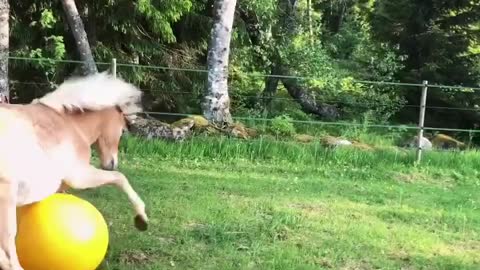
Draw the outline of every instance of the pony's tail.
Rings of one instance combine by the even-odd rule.
[[[41,103],[61,113],[76,110],[101,110],[109,107],[118,106],[127,114],[136,113],[142,111],[140,103],[142,93],[138,88],[131,84],[126,82],[122,79],[113,77],[106,72],[102,72],[84,77],[72,78],[65,81],[55,90],[36,100],[32,103]]]

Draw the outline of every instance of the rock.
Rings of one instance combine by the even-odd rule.
[[[248,134],[251,138],[255,138],[259,136],[259,134],[257,130],[255,129],[246,127],[245,129]]]
[[[328,146],[338,147],[339,146],[345,146],[352,145],[352,142],[348,141],[348,140],[327,135],[322,137],[321,140],[322,143]]]
[[[172,126],[177,127],[181,127],[189,124],[192,120],[194,124],[193,126],[195,129],[199,129],[208,127],[209,126],[209,122],[204,117],[197,115],[193,115],[186,118],[181,119],[171,124]]]
[[[376,149],[374,147],[364,143],[356,141],[351,141],[341,138],[335,137],[328,135],[321,138],[322,143],[328,146],[335,147],[346,146],[354,148],[361,150],[372,151]]]
[[[299,142],[305,143],[309,143],[315,140],[315,137],[307,134],[298,134],[294,136],[294,139]]]
[[[354,141],[351,146],[358,149],[363,150],[370,151],[374,150],[374,147],[371,146],[367,144],[355,141]]]
[[[248,139],[249,137],[249,135],[245,127],[242,123],[234,123],[234,124],[227,128],[227,134],[228,132],[231,136],[244,139]]]
[[[134,121],[129,123],[129,132],[137,136],[143,137],[149,139],[158,139],[158,138],[171,140],[180,141],[184,139],[189,135],[190,131],[194,124],[194,121],[190,119],[190,121],[185,121],[175,126],[168,124],[152,118],[145,118],[137,116]]]
[[[466,148],[466,144],[455,139],[447,135],[443,134],[436,134],[432,139],[432,144],[435,148],[444,149],[464,149]]]
[[[207,126],[204,130],[206,134],[219,134],[220,132],[220,130],[212,126]]]
[[[422,150],[431,150],[432,148],[432,142],[429,141],[426,137],[422,137],[421,142],[420,142]],[[415,136],[405,145],[409,148],[417,148],[418,138],[418,136]]]
[[[188,118],[190,118],[194,120],[194,127],[197,128],[204,128],[208,126],[209,126],[209,121],[202,116],[198,115],[193,115]]]

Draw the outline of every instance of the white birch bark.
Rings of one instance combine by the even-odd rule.
[[[9,45],[9,5],[8,0],[0,0],[0,103],[8,103],[10,94],[9,87],[8,71],[8,67]]]
[[[213,123],[223,125],[232,123],[232,119],[230,111],[230,100],[228,90],[228,69],[230,46],[234,16],[236,4],[237,0],[216,0],[214,8],[215,15],[214,18],[214,23],[211,35],[207,60],[208,71],[207,90],[203,104],[203,111],[205,118]]]

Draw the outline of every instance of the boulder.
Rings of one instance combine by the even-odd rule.
[[[352,145],[352,142],[349,141],[345,139],[341,138],[334,137],[334,136],[327,135],[322,137],[321,137],[320,141],[325,145],[327,146],[334,147],[343,146],[347,146]]]
[[[179,141],[183,140],[189,135],[192,128],[194,124],[194,120],[185,121],[176,125],[170,125],[153,118],[146,118],[137,116],[134,121],[129,122],[129,132],[136,136],[143,137],[149,139],[163,139]]]
[[[464,149],[466,148],[466,144],[462,142],[455,139],[454,138],[444,134],[436,134],[432,139],[432,144],[435,148],[444,149]]]
[[[364,143],[360,142],[354,141],[351,146],[357,149],[367,151],[373,151],[375,148],[374,147]]]
[[[420,144],[422,150],[431,150],[432,148],[432,142],[430,142],[430,140],[425,137],[422,137]],[[406,147],[411,148],[417,148],[418,138],[418,136],[414,136],[411,140],[406,143]]]
[[[309,143],[314,141],[315,139],[315,137],[307,134],[298,134],[294,136],[294,139],[299,142],[304,143]]]
[[[247,139],[250,137],[245,127],[242,123],[234,123],[226,129],[226,132],[230,135],[237,138]]]
[[[209,121],[202,116],[198,115],[191,115],[191,116],[179,120],[171,124],[172,126],[177,127],[181,127],[189,124],[192,120],[194,124],[193,127],[196,129],[200,129],[205,128],[209,126]]]

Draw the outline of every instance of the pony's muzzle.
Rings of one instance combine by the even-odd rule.
[[[111,171],[116,170],[117,170],[118,166],[118,164],[115,158],[112,158],[109,162],[105,163],[102,164],[102,169]]]
[[[112,159],[111,161],[106,164],[104,164],[102,165],[102,169],[109,171],[113,171],[117,169],[117,164],[114,163],[116,162]]]

